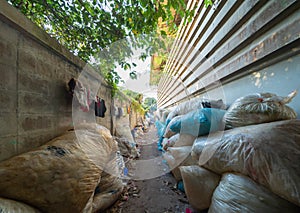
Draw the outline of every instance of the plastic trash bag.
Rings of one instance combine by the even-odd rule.
[[[168,146],[168,143],[169,139],[167,138],[163,138],[161,145],[163,149],[163,150],[167,150]]]
[[[26,204],[16,201],[3,198],[0,198],[0,212],[3,213],[39,213],[40,211]]]
[[[135,143],[135,141],[132,134],[129,124],[123,124],[119,122],[116,125],[116,136],[120,138],[125,138],[130,141],[130,142]]]
[[[168,125],[171,120],[175,117],[179,115],[183,115],[188,113],[197,109],[205,108],[210,107],[208,108],[226,109],[226,106],[221,99],[219,100],[211,100],[200,98],[195,98],[195,99],[185,102],[179,104],[174,110],[170,112],[166,120],[166,125]]]
[[[129,141],[129,140],[125,138],[121,138],[115,137],[114,138],[118,145],[119,149],[120,152],[122,156],[130,158],[138,158],[140,155],[140,153],[138,149],[137,148],[137,144]]]
[[[188,146],[192,146],[196,138],[197,137],[187,134],[182,134],[184,133],[180,134],[179,133],[179,138],[173,146],[175,147]]]
[[[200,211],[209,208],[211,201],[212,196],[215,189],[218,185],[221,178],[222,177],[197,165],[192,165],[194,166],[181,166],[180,169],[181,175],[183,180],[185,191],[187,197],[189,202],[194,209]]]
[[[194,99],[193,100],[181,103],[177,106],[175,107],[173,111],[170,112],[166,120],[166,121],[167,126],[169,122],[175,117],[179,115],[183,115],[187,113],[196,109],[202,108],[202,99],[198,98]]]
[[[238,99],[233,103],[225,114],[224,119],[226,124],[226,128],[232,128],[236,127],[249,125],[254,124],[265,123],[275,121],[291,119],[295,119],[297,117],[296,113],[293,109],[286,105],[288,103],[296,96],[297,92],[295,91],[285,97],[281,97],[271,93],[258,93],[252,94],[242,97]]]
[[[195,139],[193,144],[192,147],[191,154],[192,158],[198,161],[199,161],[199,158],[206,144],[206,142],[208,139],[208,137],[206,136],[201,136]],[[214,134],[212,134],[211,137],[214,137]]]
[[[123,157],[121,156],[117,153],[115,157],[106,165],[110,168],[105,169],[106,172],[101,173],[101,178],[100,182],[96,188],[95,191],[93,199],[93,212],[97,212],[105,210],[107,208],[113,204],[119,197],[124,187],[124,184],[122,179],[124,176],[123,172],[125,167],[125,164],[123,160]]]
[[[170,130],[177,133],[185,134],[189,134],[196,137],[198,136],[210,134],[208,133],[213,132],[224,129],[223,121],[223,117],[226,111],[225,110],[210,108],[204,108],[202,109],[195,110],[189,113],[184,115],[177,121],[170,125]]]
[[[196,151],[201,154],[199,158],[199,164],[210,170],[220,174],[227,172],[236,172],[241,173],[250,177],[257,182],[265,186],[273,192],[283,198],[300,206],[300,165],[297,163],[300,162],[300,120],[287,120],[255,125],[240,127],[225,131],[223,135],[217,135],[212,136],[205,142],[204,146],[197,146],[200,150]]]
[[[168,110],[164,110],[162,113],[162,115],[160,119],[160,120],[162,123],[166,123],[166,120],[170,112]]]
[[[164,138],[162,145],[163,145],[164,150],[167,150],[169,146],[170,147],[177,147],[188,146],[192,146],[196,137],[192,136],[193,135],[183,134],[178,134],[177,132],[177,134],[169,138]]]
[[[157,131],[158,138],[159,137],[163,137],[165,130],[166,126],[161,122],[160,121],[156,121],[155,124]]]
[[[280,213],[284,212],[295,213],[300,211],[299,207],[277,196],[264,187],[258,184],[252,180],[248,177],[238,174],[227,173],[222,176],[222,179],[219,185],[214,192],[211,205],[209,209],[209,213],[221,213],[241,212],[245,213],[264,212]]]
[[[177,116],[173,118],[172,119],[166,127],[163,137],[168,138],[172,137],[173,135],[177,134],[177,132],[173,132],[170,128],[170,127],[178,122],[179,122],[179,121],[181,118],[181,116]]]
[[[0,162],[0,196],[21,201],[37,208],[43,212],[79,212],[91,210],[94,193],[95,189],[99,182],[103,168],[115,153],[116,145],[112,140],[107,140],[107,137],[101,135],[96,125],[91,125],[91,129],[77,129],[76,132],[72,131],[65,134],[52,140],[48,143],[29,152],[16,156],[5,161]]]
[[[167,153],[166,151],[163,155],[163,158],[166,160],[169,167],[176,180],[178,181],[182,179],[179,167],[182,166],[196,165],[197,163],[198,162],[192,159],[190,154],[191,150],[191,146],[185,146],[183,147],[169,147]]]

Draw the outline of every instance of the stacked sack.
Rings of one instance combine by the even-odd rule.
[[[110,205],[114,202],[115,198],[104,200],[103,196],[101,197],[102,203],[99,203],[98,195],[106,192],[106,197],[111,195],[111,191],[115,194],[121,193],[123,187],[118,176],[122,172],[115,159],[118,148],[110,133],[106,128],[96,124],[86,124],[77,127],[75,131],[70,131],[52,140],[46,144],[31,151],[11,158],[7,160],[0,162],[0,197],[4,197],[8,199],[20,201],[42,212],[94,212],[102,209]],[[33,208],[27,212],[35,212]],[[2,203],[0,208],[4,209]],[[28,208],[25,206],[17,208]]]
[[[232,173],[225,173],[222,177],[221,181],[216,189],[213,194],[213,198],[208,212],[212,213],[215,212],[250,212],[248,213],[257,212],[270,212],[274,213],[289,212],[299,212],[300,208],[297,206],[292,204],[276,195],[272,193],[267,189],[258,184],[250,178],[246,176],[240,174]]]
[[[167,117],[167,125],[163,127],[163,135],[160,131],[161,141],[161,146],[164,152],[163,156],[177,181],[181,181],[182,179],[180,169],[181,166],[197,165],[197,161],[192,158],[191,151],[194,140],[201,135],[207,135],[211,132],[214,132],[223,129],[222,120],[226,110],[211,107],[223,107],[225,106],[221,100],[208,102],[201,99],[195,99],[195,100],[181,104],[174,109]]]
[[[294,162],[299,162],[300,158],[300,120],[296,120],[296,113],[290,107],[286,106],[297,93],[293,92],[287,97],[280,97],[272,93],[253,94],[237,99],[231,106],[223,117],[227,131],[210,134],[208,138],[202,137],[198,137],[195,141],[192,148],[192,158],[198,161],[198,166],[213,177],[222,177],[220,183],[214,182],[210,184],[208,189],[214,189],[213,193],[209,192],[203,200],[211,200],[210,208],[207,203],[201,206],[200,198],[195,201],[195,196],[190,194],[188,189],[186,189],[188,199],[195,208],[199,210],[209,207],[209,212],[299,212],[300,200],[300,166]],[[186,172],[192,169],[181,167],[183,180],[185,184],[192,181],[186,179]],[[207,185],[203,179],[202,187]],[[198,189],[201,190],[201,186],[198,184]]]
[[[21,202],[16,201],[3,198],[0,198],[0,212],[3,213],[39,213],[41,212],[32,207]]]
[[[116,123],[116,137],[114,137],[114,140],[117,142],[121,155],[127,158],[138,158],[140,155],[140,151],[137,146],[134,136],[130,128],[129,120],[128,116],[121,119],[118,119]]]
[[[138,148],[136,143],[132,142],[131,142],[126,138],[122,138],[114,137],[114,139],[117,143],[119,148],[120,154],[124,157],[128,158],[135,159],[140,157],[140,150]]]

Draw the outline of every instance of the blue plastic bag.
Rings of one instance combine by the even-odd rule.
[[[176,122],[170,126],[170,130],[177,133],[181,133],[188,134],[192,135],[196,137],[209,134],[211,132],[213,132],[224,129],[224,126],[222,121],[224,115],[226,111],[224,110],[213,108],[201,108],[203,109],[198,109],[190,112],[184,115]]]
[[[178,182],[177,185],[177,189],[184,193],[185,193],[184,184],[182,180]]]
[[[166,127],[165,124],[161,123],[163,122],[157,121],[156,120],[155,124],[157,131],[158,138],[159,137],[163,137]]]

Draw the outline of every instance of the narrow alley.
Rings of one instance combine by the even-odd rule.
[[[0,0],[0,213],[240,213],[300,213],[300,0],[81,0]]]
[[[169,212],[170,213],[195,212],[190,205],[184,193],[178,189],[177,182],[171,173],[165,161],[162,157],[162,152],[158,150],[157,145],[158,139],[157,134],[157,130],[153,124],[143,136],[136,137],[136,141],[139,145],[141,149],[141,157],[132,161],[129,174],[133,179],[128,179],[128,184],[125,188],[120,199],[116,203],[113,207],[106,211],[106,213],[165,213]],[[152,159],[151,168],[148,168],[151,166],[137,167],[136,161],[143,161]]]

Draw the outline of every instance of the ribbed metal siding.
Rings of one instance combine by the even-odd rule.
[[[181,27],[173,46],[165,70],[166,73],[161,80],[158,87],[158,105],[162,108],[167,108],[201,94],[214,88],[236,80],[241,77],[247,75],[255,69],[265,67],[273,64],[300,53],[300,1],[294,0],[272,0],[268,1],[264,0],[248,0],[244,1],[236,0],[222,0],[217,2],[214,6],[206,8],[202,0],[199,2],[192,0],[187,3],[189,7],[198,4],[198,9],[192,22],[185,27]]]

